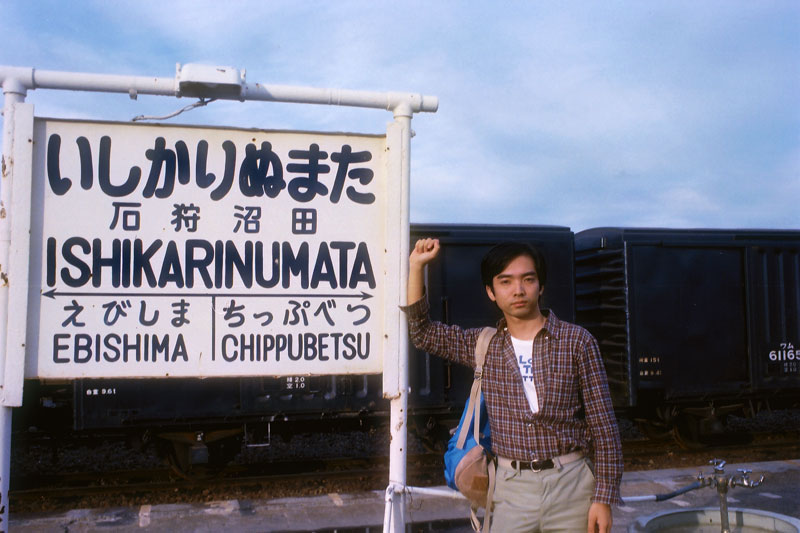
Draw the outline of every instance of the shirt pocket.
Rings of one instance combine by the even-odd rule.
[[[579,407],[578,394],[578,378],[577,374],[570,372],[559,372],[557,371],[550,374],[549,400],[551,401],[551,405],[555,412],[561,414],[574,413],[575,409]]]

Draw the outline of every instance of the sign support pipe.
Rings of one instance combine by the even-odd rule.
[[[408,407],[409,386],[407,321],[404,313],[399,313],[398,342],[397,354],[388,359],[390,368],[383,371],[396,375],[393,380],[384,380],[397,386],[391,390],[384,389],[384,395],[390,397],[390,460],[389,487],[387,488],[384,524],[384,531],[391,533],[399,533],[405,531],[405,489],[407,481]],[[400,161],[401,191],[401,242],[399,254],[401,284],[399,293],[401,306],[407,303],[407,290],[409,244],[408,239],[410,228],[409,217],[410,189],[410,149],[412,109],[407,105],[401,105],[394,109],[395,123],[400,127],[401,147]],[[391,359],[397,359],[395,364]]]
[[[216,94],[212,83],[208,83],[206,97],[245,101],[265,101],[347,106],[392,110],[401,105],[408,105],[412,112],[435,112],[438,108],[438,97],[398,92],[377,92],[247,83],[242,82],[238,95],[233,95],[228,92]],[[141,76],[112,75],[42,70],[26,67],[0,66],[0,84],[12,79],[25,89],[54,89],[99,92],[112,92],[129,94],[133,97],[142,94],[178,97],[189,97],[182,93],[179,75],[174,78],[164,78]]]
[[[13,78],[2,81],[4,98],[3,117],[2,181],[0,185],[0,374],[0,384],[3,388],[2,396],[5,400],[7,343],[8,333],[9,268],[11,236],[11,201],[13,169],[14,127],[15,104],[24,102],[26,94],[26,87]],[[8,531],[9,509],[8,493],[9,489],[12,407],[4,401],[0,403],[0,532]]]

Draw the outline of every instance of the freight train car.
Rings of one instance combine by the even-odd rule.
[[[616,408],[640,420],[650,434],[671,431],[686,445],[702,443],[705,438],[719,432],[730,413],[751,414],[762,408],[796,406],[800,400],[800,231],[642,229],[638,228],[598,228],[575,234],[576,320],[592,332],[600,343]]]
[[[549,275],[542,303],[562,318],[585,326],[599,340],[615,407],[620,415],[638,420],[648,434],[672,433],[685,445],[697,445],[721,431],[729,414],[753,414],[763,408],[797,407],[800,402],[800,231],[682,230],[630,228],[598,228],[576,234],[564,227],[532,226],[413,225],[411,240],[427,236],[439,238],[443,245],[441,256],[428,270],[427,288],[433,319],[469,327],[493,325],[500,314],[486,296],[479,275],[479,260],[494,243],[505,240],[525,241],[541,248],[547,258]],[[383,399],[380,375],[341,375],[189,379],[87,379],[58,383],[26,382],[23,408],[15,410],[14,431],[17,437],[46,434],[58,439],[65,435],[92,436],[120,435],[139,443],[154,443],[179,471],[189,471],[197,464],[224,464],[246,445],[262,445],[277,435],[372,428],[388,423],[388,401]],[[409,348],[410,427],[430,448],[442,447],[459,416],[472,381],[472,371]]]
[[[14,429],[16,436],[48,435],[57,440],[66,435],[97,436],[119,435],[137,443],[152,444],[181,472],[191,471],[195,464],[224,464],[240,452],[242,445],[266,445],[274,435],[288,436],[295,433],[364,429],[388,423],[389,402],[382,397],[381,375],[339,375],[335,376],[312,376],[185,379],[87,379],[50,383],[31,380],[25,383],[23,408],[15,410]],[[434,318],[467,326],[493,325],[499,316],[481,284],[479,268],[480,258],[493,244],[503,240],[523,240],[543,249],[552,267],[545,298],[562,318],[574,319],[573,260],[573,234],[568,228],[539,226],[488,226],[414,225],[411,232],[412,242],[425,235],[439,238],[444,246],[441,260],[429,269],[429,294]],[[409,355],[411,395],[409,400],[411,429],[434,448],[447,441],[449,427],[456,424],[473,378],[471,369],[455,368],[439,359],[412,349]]]

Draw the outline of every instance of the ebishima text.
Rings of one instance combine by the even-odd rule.
[[[327,333],[265,334],[227,334],[222,337],[219,349],[219,358],[226,363],[247,362],[251,363],[291,361],[350,361],[358,358],[364,360],[370,357],[370,333]],[[187,363],[191,360],[184,334],[171,335],[143,334],[116,334],[58,333],[53,336],[52,357],[55,364],[119,363],[124,364],[157,363],[162,364]],[[212,360],[216,360],[216,355],[212,353]]]

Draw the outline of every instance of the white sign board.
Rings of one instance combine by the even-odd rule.
[[[387,280],[399,278],[396,263],[388,260],[389,222],[400,217],[400,202],[387,183],[386,136],[246,130],[36,119],[34,125],[33,192],[29,313],[26,377],[39,378],[288,375],[375,373],[382,372],[384,337],[397,336],[386,316],[388,304],[396,308],[397,294],[386,295]]]

